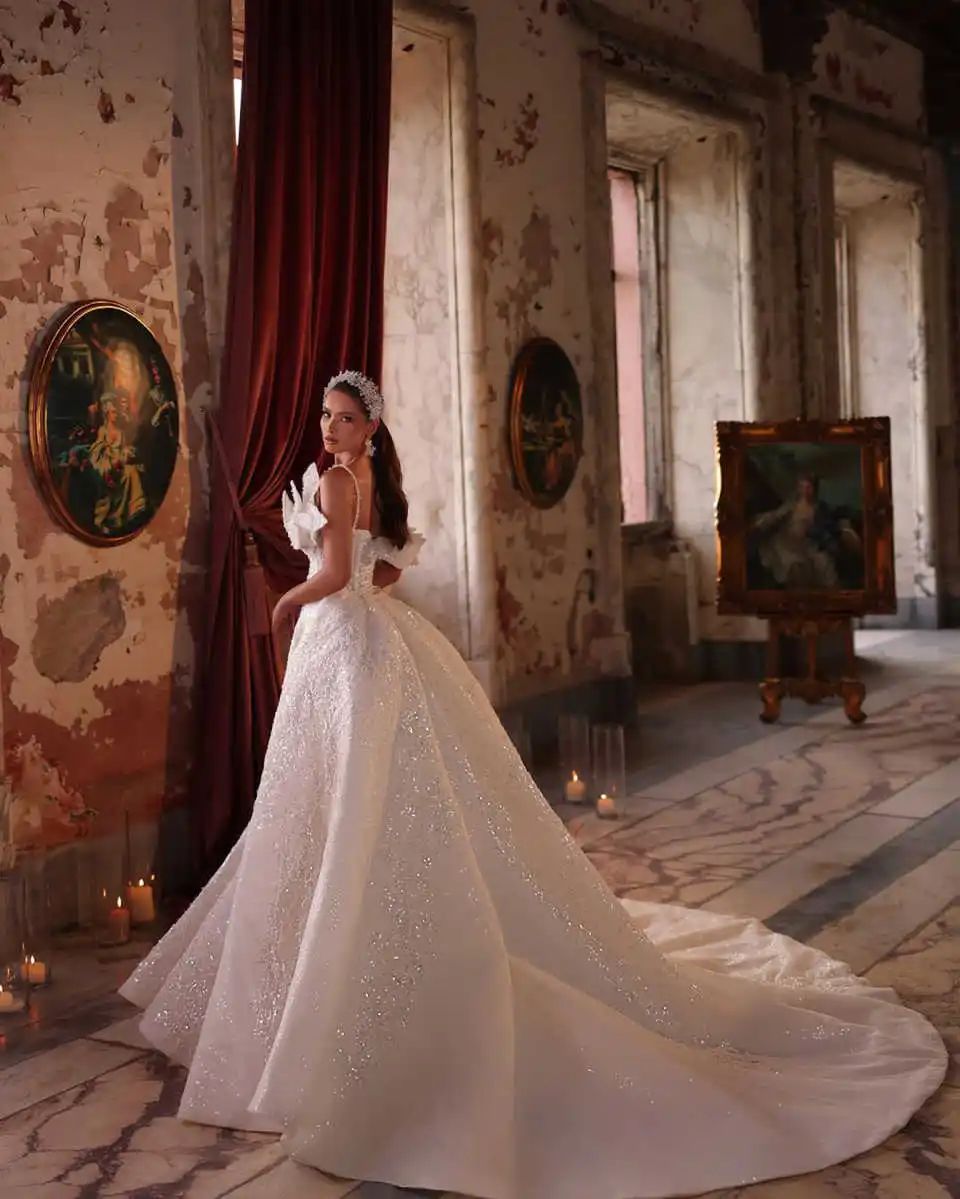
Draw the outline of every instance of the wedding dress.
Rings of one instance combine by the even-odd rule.
[[[817,1170],[865,1151],[901,1127],[944,1078],[946,1050],[928,1021],[821,954],[751,922],[661,905],[619,903],[534,785],[465,662],[429,622],[372,585],[376,562],[413,565],[421,538],[401,551],[359,529],[354,532],[352,581],[344,591],[301,610],[253,816],[241,840],[195,903],[136,970],[121,992],[144,1010],[141,1028],[149,1042],[189,1069],[179,1116],[210,1125],[281,1132],[290,1155],[335,1176],[498,1199],[660,1199]],[[320,480],[313,466],[283,511],[289,538],[319,569],[324,518],[313,501]]]

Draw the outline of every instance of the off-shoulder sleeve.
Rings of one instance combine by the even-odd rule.
[[[425,538],[415,531],[411,531],[410,537],[406,545],[401,550],[385,539],[381,538],[377,540],[377,556],[379,560],[386,562],[400,570],[406,570],[416,565],[419,559],[420,552],[425,542]]]
[[[289,493],[283,493],[282,507],[284,527],[293,548],[308,554],[316,548],[318,535],[327,522],[319,508],[317,501],[320,480],[319,471],[316,464],[310,464],[303,477],[301,495],[292,481],[289,486]]]

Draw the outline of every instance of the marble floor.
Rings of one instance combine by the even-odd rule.
[[[820,1174],[721,1193],[728,1199],[960,1199],[960,633],[866,633],[858,640],[869,688],[866,725],[852,729],[835,707],[786,706],[779,726],[760,725],[755,688],[729,685],[660,690],[645,697],[631,753],[631,793],[617,821],[600,821],[590,810],[561,810],[585,851],[618,895],[705,907],[717,912],[759,916],[775,929],[831,952],[879,985],[891,986],[937,1025],[953,1054],[947,1083],[902,1132],[875,1151]],[[57,979],[31,1017],[0,1024],[0,1196],[4,1199],[93,1199],[124,1195],[142,1199],[310,1199],[400,1199],[390,1186],[341,1182],[291,1164],[269,1138],[198,1128],[175,1120],[183,1073],[144,1046],[129,1008],[114,993],[145,945],[133,944],[117,955],[77,946],[61,955]]]

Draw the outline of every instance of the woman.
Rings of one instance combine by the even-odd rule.
[[[823,956],[751,923],[656,905],[623,905],[611,894],[538,792],[465,664],[434,627],[380,590],[416,557],[397,461],[375,385],[350,371],[331,381],[324,398],[325,470],[308,469],[302,493],[284,504],[287,533],[310,558],[310,578],[279,601],[275,620],[300,612],[254,814],[238,846],[196,902],[132,976],[122,993],[146,1010],[141,1027],[151,1043],[190,1068],[179,1115],[207,1124],[282,1132],[291,1156],[335,1175],[497,1199],[622,1199],[684,1195],[819,1169],[874,1146],[902,1125],[944,1078],[946,1051],[929,1023]]]

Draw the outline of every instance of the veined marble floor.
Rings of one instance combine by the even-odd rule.
[[[658,692],[641,705],[640,733],[633,757],[632,794],[618,822],[601,822],[590,812],[564,811],[586,852],[618,894],[760,917],[777,930],[825,949],[881,985],[891,986],[935,1023],[950,1046],[954,1062],[946,1084],[903,1131],[874,1152],[820,1174],[721,1193],[726,1199],[948,1199],[960,1198],[960,633],[869,633],[861,637],[870,688],[867,725],[852,729],[834,707],[785,706],[783,723],[770,729],[758,723],[755,688],[721,685]],[[132,963],[107,957],[87,964],[84,987],[61,971],[46,1022],[0,1033],[0,1196],[4,1199],[102,1199],[226,1199],[400,1199],[389,1186],[340,1182],[285,1161],[272,1139],[183,1125],[174,1118],[184,1075],[142,1044],[129,1008],[112,992]]]

